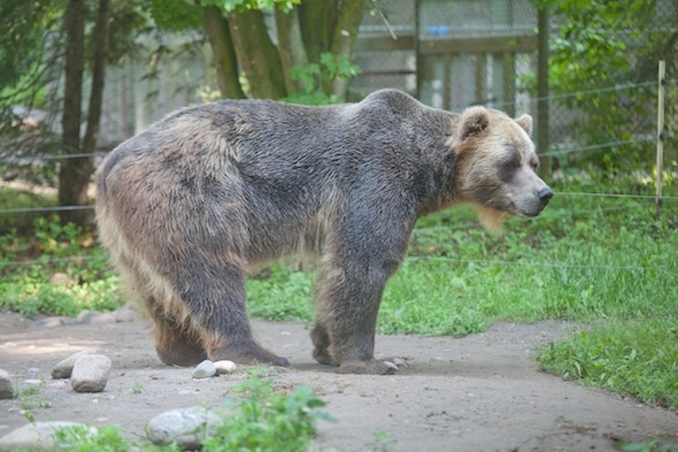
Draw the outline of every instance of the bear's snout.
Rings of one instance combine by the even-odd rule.
[[[541,189],[540,189],[538,193],[538,197],[539,199],[542,203],[544,207],[548,204],[549,200],[553,197],[553,193],[551,189],[549,187],[545,187]]]

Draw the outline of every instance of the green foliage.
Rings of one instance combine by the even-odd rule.
[[[678,443],[667,441],[663,441],[658,439],[654,439],[649,441],[643,442],[631,443],[619,442],[615,445],[623,452],[672,452],[678,449]]]
[[[223,418],[223,423],[216,428],[215,434],[203,442],[203,451],[226,451],[259,450],[294,451],[305,450],[315,433],[315,423],[317,419],[332,420],[329,416],[316,410],[324,406],[324,402],[318,398],[310,387],[304,385],[295,387],[287,394],[273,389],[273,379],[263,377],[265,370],[260,370],[243,383],[233,389],[234,397],[229,397],[226,401],[227,410]]]
[[[373,447],[369,449],[372,451],[386,452],[393,449],[396,443],[392,433],[386,431],[380,430],[376,430],[373,435]]]
[[[85,426],[75,426],[59,429],[56,433],[56,441],[54,450],[67,450],[75,452],[126,452],[131,449],[130,444],[121,433],[121,428],[117,426],[105,426],[99,427],[95,434],[92,428]]]
[[[31,209],[56,205],[56,200],[54,197],[42,196],[27,190],[14,190],[7,188],[0,188],[0,205],[4,209]],[[12,214],[8,213],[0,214],[0,237],[5,237],[1,234],[10,235],[29,235],[37,216],[29,212]],[[2,246],[0,252],[7,249]],[[0,163],[0,171],[4,169]]]
[[[27,385],[21,388],[18,378],[15,384],[15,392],[21,403],[21,407],[24,411],[24,415],[29,421],[33,422],[33,411],[37,409],[45,409],[51,407],[52,405],[50,398],[44,391],[44,377],[40,375],[40,381],[39,385]]]
[[[360,73],[360,68],[353,64],[342,55],[334,55],[329,52],[325,52],[320,55],[319,63],[312,63],[305,66],[296,66],[292,68],[290,75],[292,79],[302,83],[302,91],[291,95],[281,100],[288,102],[309,105],[325,105],[338,103],[342,101],[337,95],[328,95],[322,91],[323,82],[331,82],[340,79],[348,79],[357,75]]]
[[[183,31],[189,29],[199,29],[202,25],[202,10],[194,4],[181,0],[150,0],[149,7],[150,14],[156,24],[163,29],[170,31]]]
[[[4,101],[8,97],[13,101],[17,100],[16,95],[28,86],[39,81],[45,75],[44,70],[45,32],[54,31],[57,24],[56,6],[51,1],[37,0],[28,2],[23,0],[6,0],[0,3],[0,15],[3,19],[0,23],[0,40],[3,44],[0,49],[0,101]]]
[[[228,12],[238,9],[239,10],[248,10],[252,9],[261,10],[271,10],[276,7],[280,8],[284,11],[288,11],[292,9],[295,4],[300,4],[302,0],[201,0],[201,5],[212,5],[217,6]]]
[[[298,272],[287,266],[281,265],[276,265],[268,268],[265,277],[256,277],[247,280],[248,308],[251,315],[270,320],[278,320],[293,319],[300,320],[310,323],[313,317],[309,307],[314,276],[315,275],[303,272]]]
[[[41,217],[34,222],[34,236],[28,239],[13,232],[0,237],[0,309],[10,309],[32,318],[39,313],[74,316],[84,309],[103,311],[113,310],[121,306],[125,299],[117,277],[110,272],[107,257],[103,250],[94,246],[94,240],[90,233],[84,234],[82,229],[72,224],[62,225],[57,215],[51,221]],[[25,264],[20,261],[29,261]]]
[[[132,387],[132,390],[131,390],[133,394],[140,394],[144,392],[144,388],[142,384],[140,382],[136,381],[135,381]]]
[[[567,166],[594,166],[610,174],[634,168],[649,170],[651,161],[646,158],[648,147],[644,138],[654,133],[656,113],[656,90],[655,85],[657,60],[666,59],[669,67],[678,63],[678,53],[671,27],[678,19],[678,10],[667,4],[659,4],[655,1],[627,0],[618,2],[570,0],[536,0],[537,6],[546,6],[550,8],[552,26],[557,27],[558,33],[550,42],[549,83],[554,102],[578,113],[574,119],[572,137],[576,143],[596,144],[631,141],[636,139],[636,143],[607,147],[584,154],[571,154],[561,157],[561,163]],[[668,102],[669,117],[676,107]],[[575,97],[569,93],[581,93]]]

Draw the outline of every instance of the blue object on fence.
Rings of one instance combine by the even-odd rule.
[[[429,35],[434,36],[441,36],[448,35],[450,32],[450,27],[446,25],[432,25],[427,27],[427,31]]]

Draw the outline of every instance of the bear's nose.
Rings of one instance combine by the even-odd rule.
[[[545,205],[547,204],[549,200],[553,197],[553,193],[551,189],[547,187],[543,187],[545,188],[540,189],[538,193],[538,197],[541,202]]]

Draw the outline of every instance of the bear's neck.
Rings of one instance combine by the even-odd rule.
[[[424,140],[426,149],[421,149],[421,154],[426,161],[421,165],[428,180],[428,191],[425,196],[420,196],[421,203],[418,212],[418,217],[439,211],[463,201],[459,196],[456,186],[458,165],[456,153],[450,144],[450,138],[455,131],[458,115],[440,110],[431,109],[437,118],[437,134],[431,134],[426,138],[437,137],[434,142]],[[441,129],[448,133],[440,134]]]

